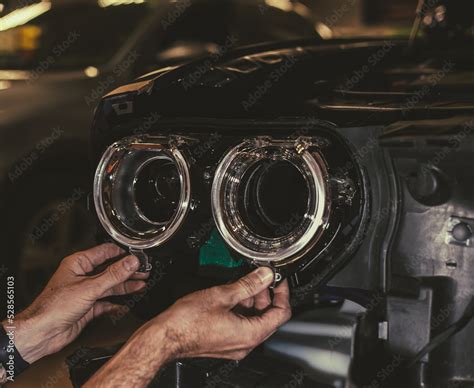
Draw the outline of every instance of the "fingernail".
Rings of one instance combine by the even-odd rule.
[[[124,264],[125,269],[130,272],[135,272],[139,267],[139,261],[137,257],[135,256],[128,256],[124,261],[123,266]]]
[[[260,267],[255,271],[259,278],[262,283],[266,283],[270,280],[273,281],[274,274],[272,270],[270,268],[266,267]]]

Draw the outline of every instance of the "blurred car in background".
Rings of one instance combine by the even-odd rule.
[[[159,67],[173,66],[204,55],[222,56],[233,47],[268,41],[310,37],[319,39],[310,13],[305,6],[296,2],[284,7],[279,2],[188,0],[152,4],[141,1],[101,0],[89,1],[24,3],[20,9],[17,3],[0,7],[0,176],[0,194],[4,227],[0,236],[7,267],[17,273],[18,305],[30,301],[44,284],[60,258],[94,243],[95,223],[87,209],[91,181],[88,156],[88,139],[94,108],[104,94],[138,75],[145,74]]]

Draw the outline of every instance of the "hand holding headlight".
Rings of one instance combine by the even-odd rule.
[[[273,272],[268,268],[262,267],[237,281],[231,284],[215,287],[190,294],[177,301],[173,306],[140,328],[113,358],[92,377],[85,386],[90,387],[100,386],[105,387],[127,386],[146,387],[159,369],[167,362],[178,358],[197,357],[210,357],[240,360],[267,338],[291,317],[288,285],[286,281],[274,290],[273,300],[269,297],[268,288],[273,282]],[[243,316],[237,309],[242,306],[255,308],[253,314]],[[132,357],[141,363],[130,363]]]
[[[74,254],[63,259],[59,267],[42,292],[29,307],[16,316],[15,323],[15,346],[24,360],[31,364],[44,356],[57,352],[74,340],[91,320],[105,313],[114,313],[126,307],[99,300],[105,297],[113,295],[124,295],[139,291],[145,287],[144,280],[149,274],[135,273],[139,267],[139,260],[133,256],[127,256],[109,266],[101,273],[94,275],[89,275],[95,268],[124,253],[122,249],[112,244],[104,244],[94,248]]]

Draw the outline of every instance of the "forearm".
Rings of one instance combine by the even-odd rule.
[[[123,386],[146,387],[151,381],[164,364],[172,358],[172,346],[166,336],[165,330],[158,328],[154,325],[147,324],[137,331],[117,353],[114,357],[101,368],[93,376],[85,385],[85,387],[112,387]]]

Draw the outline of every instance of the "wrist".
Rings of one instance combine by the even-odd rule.
[[[165,322],[162,321],[157,317],[140,328],[136,333],[137,337],[137,344],[143,343],[148,345],[149,348],[154,350],[147,356],[150,358],[161,364],[161,366],[171,361],[177,357],[178,350],[177,343],[170,335],[170,331]]]
[[[21,373],[28,368],[29,364],[22,356],[19,352],[15,342],[15,331],[13,325],[7,324],[11,321],[3,321],[0,326],[0,386],[8,381],[13,381]]]
[[[15,319],[13,326],[15,342],[15,346],[23,359],[31,364],[48,354],[49,354],[47,350],[48,346],[49,338],[46,332],[42,329],[42,325],[40,317],[29,317],[27,314],[21,313]]]
[[[172,354],[167,343],[165,331],[161,327],[157,327],[153,324],[146,324],[136,332],[119,352],[119,354],[122,353],[126,356],[130,354],[137,354],[143,362],[148,368],[153,375],[165,364],[172,359]]]
[[[172,351],[166,338],[166,331],[161,327],[156,326],[153,321],[146,324],[140,328],[114,356],[111,360],[104,365],[87,383],[84,387],[113,387],[121,385],[139,387],[146,387],[152,380],[164,364],[171,360],[172,356]]]

